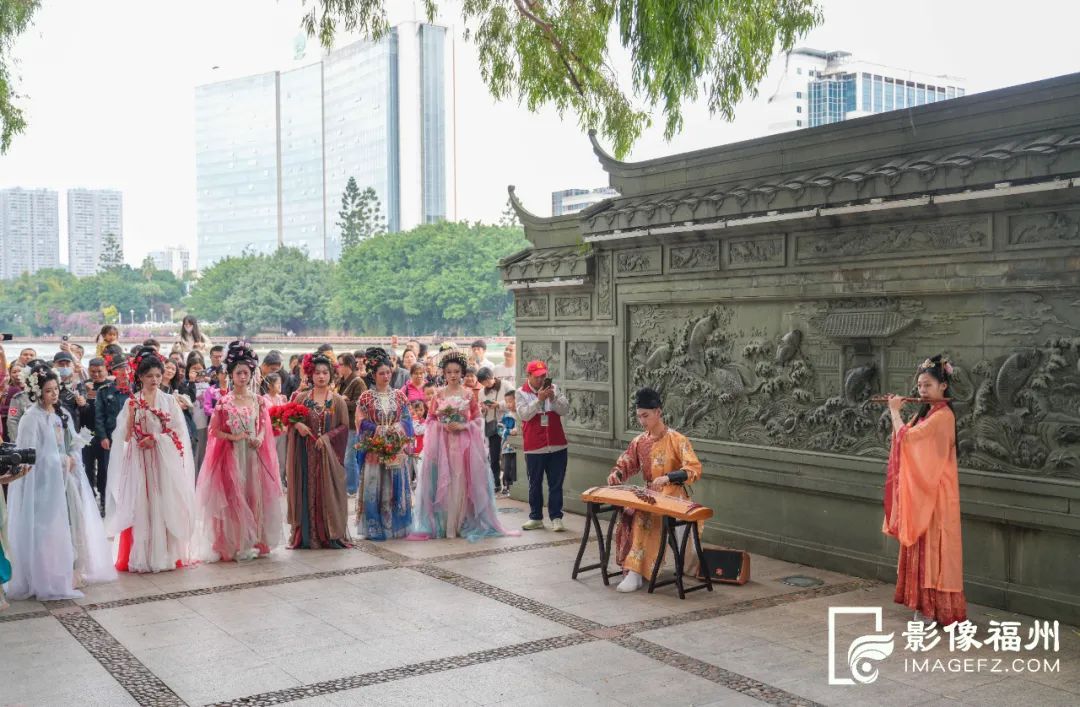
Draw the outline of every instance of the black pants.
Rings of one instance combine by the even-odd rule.
[[[100,440],[96,439],[82,449],[85,473],[91,486],[96,489],[101,499],[105,498],[109,457],[109,451],[102,448]]]
[[[501,438],[497,433],[496,435],[488,436],[489,448],[489,465],[493,475],[495,491],[501,489],[500,472]]]

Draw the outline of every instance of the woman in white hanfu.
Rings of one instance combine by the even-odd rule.
[[[191,564],[194,559],[193,536],[195,529],[195,470],[188,432],[181,409],[175,397],[159,390],[165,363],[152,347],[143,347],[131,362],[136,371],[135,390],[118,416],[112,442],[106,496],[106,527],[110,535],[119,535],[116,562],[116,570],[134,572],[160,572]]]
[[[16,442],[17,448],[35,448],[36,460],[30,473],[10,484],[8,534],[12,575],[5,588],[9,599],[55,600],[81,598],[80,588],[86,585],[116,580],[116,573],[111,564],[110,550],[95,499],[83,470],[81,450],[87,440],[76,434],[72,418],[59,404],[59,377],[44,361],[28,365],[23,372],[24,387],[33,403],[20,420]]]

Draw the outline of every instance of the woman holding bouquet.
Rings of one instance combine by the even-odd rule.
[[[424,540],[429,538],[464,537],[472,542],[484,537],[513,534],[503,529],[497,518],[493,483],[487,462],[487,441],[484,436],[483,421],[476,395],[462,384],[467,364],[465,356],[457,351],[450,351],[443,355],[440,366],[447,385],[437,391],[429,411],[420,470],[417,483],[412,539]]]
[[[279,476],[276,446],[270,425],[269,402],[251,389],[252,376],[258,365],[258,359],[253,350],[241,340],[229,344],[225,365],[232,382],[232,390],[224,395],[214,410],[209,425],[209,437],[205,461],[199,474],[196,495],[199,524],[200,556],[207,561],[252,559],[267,554],[281,542],[282,517],[279,500],[282,494]]]
[[[369,373],[374,373],[374,386],[361,394],[357,402],[356,413],[358,448],[355,452],[363,479],[363,497],[357,511],[357,523],[367,539],[377,541],[405,537],[410,529],[412,504],[410,476],[406,462],[407,447],[414,435],[406,393],[390,387],[394,368],[384,349],[376,349],[367,351]]]
[[[333,364],[329,358],[321,354],[304,356],[301,368],[313,387],[296,393],[292,399],[307,409],[307,418],[291,425],[288,434],[286,472],[287,480],[288,520],[291,527],[289,549],[348,548],[347,500],[343,462],[349,429],[346,400],[330,388]]]
[[[106,495],[106,529],[110,535],[120,535],[116,567],[120,571],[143,572],[167,571],[190,563],[193,557],[195,467],[187,429],[181,409],[174,397],[159,390],[165,362],[151,346],[140,347],[132,363],[135,370],[134,392],[118,415],[111,448]]]

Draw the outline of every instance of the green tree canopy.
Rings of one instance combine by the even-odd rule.
[[[109,271],[115,270],[124,267],[123,249],[118,238],[114,233],[103,233],[98,266],[100,270]]]
[[[39,0],[0,0],[0,154],[6,153],[14,136],[24,130],[26,125],[22,110],[14,101],[22,97],[16,92],[12,72],[14,60],[10,53],[15,39],[30,26],[33,14],[40,6]]]
[[[397,332],[466,331],[487,334],[509,329],[511,297],[501,284],[497,267],[498,260],[527,246],[522,229],[444,222],[419,227],[407,232],[374,236],[344,254],[335,274],[331,307],[332,323],[358,333],[379,334]]]
[[[683,127],[682,106],[705,92],[709,109],[731,120],[736,104],[746,96],[754,96],[775,51],[790,51],[796,41],[823,19],[816,0],[591,0],[584,2],[529,0],[462,0],[462,19],[466,39],[477,44],[481,75],[492,95],[499,100],[514,98],[534,112],[547,105],[575,115],[582,129],[595,128],[613,144],[616,156],[623,157],[651,121],[650,115],[659,110],[665,118],[665,136],[669,139]],[[306,31],[330,48],[339,28],[380,39],[389,29],[384,0],[304,0],[309,7],[301,21]],[[610,41],[615,38],[630,57],[632,87],[622,86],[612,67]],[[438,0],[423,0],[429,21],[436,16]]]
[[[330,297],[332,264],[310,258],[301,250],[294,248],[280,248],[272,255],[252,255],[226,258],[210,267],[196,284],[186,302],[188,310],[201,319],[223,322],[232,332],[243,335],[256,333],[262,330],[292,330],[300,333],[325,326]]]

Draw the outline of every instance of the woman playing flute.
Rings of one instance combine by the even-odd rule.
[[[905,423],[900,412],[905,399],[891,395],[888,403],[892,421],[893,436],[885,487],[883,532],[900,540],[898,574],[894,600],[937,622],[941,627],[966,618],[966,602],[963,590],[961,530],[955,417],[950,402],[951,364],[940,355],[925,361],[917,370],[917,385],[920,398],[928,401],[909,422]]]

